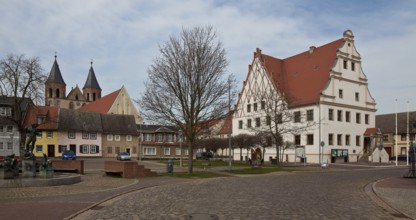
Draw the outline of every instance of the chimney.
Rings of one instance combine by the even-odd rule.
[[[310,46],[309,49],[309,53],[312,54],[316,48],[315,46]]]

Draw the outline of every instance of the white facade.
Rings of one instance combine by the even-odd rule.
[[[375,101],[369,93],[367,79],[361,68],[361,58],[354,45],[354,37],[351,31],[344,31],[343,40],[334,57],[332,66],[328,72],[322,87],[315,101],[309,101],[301,105],[289,107],[289,113],[300,112],[302,116],[300,124],[309,123],[310,125],[299,134],[284,134],[284,141],[292,142],[294,146],[304,146],[307,163],[318,163],[322,160],[332,162],[353,162],[363,155],[364,141],[364,133],[366,129],[375,127]],[[274,74],[271,70],[266,68],[261,56],[255,56],[237,103],[233,119],[233,136],[243,133],[254,133],[260,128],[265,126],[266,113],[262,108],[261,100],[255,95],[266,91],[272,91],[277,95],[278,91],[285,93],[284,89],[280,89],[278,83],[269,77]],[[295,152],[294,148],[284,152],[283,161],[295,162]],[[276,147],[266,148],[265,161],[269,161],[269,157],[276,157]],[[240,150],[234,152],[234,159],[240,159]],[[306,86],[315,82],[304,82]],[[324,142],[324,148],[320,147],[320,142]],[[300,134],[300,144],[299,139],[294,137]],[[246,156],[247,152],[243,151],[242,156]],[[257,121],[261,118],[259,127]],[[307,117],[307,111],[309,111],[309,117]],[[338,155],[331,155],[338,152]],[[297,125],[293,121],[292,125]]]

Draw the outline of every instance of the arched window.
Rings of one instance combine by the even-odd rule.
[[[87,101],[90,101],[90,97],[88,92],[87,95]]]
[[[56,98],[60,98],[60,91],[58,87],[56,90]]]
[[[78,93],[75,97],[76,100],[79,100]]]
[[[97,100],[96,99],[96,93],[93,93],[93,101]]]
[[[52,88],[49,88],[49,98],[52,98],[53,93]]]

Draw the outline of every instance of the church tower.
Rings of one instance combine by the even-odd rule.
[[[83,88],[83,94],[87,101],[87,102],[91,102],[101,98],[101,91],[102,91],[99,85],[97,80],[92,66],[93,62],[91,60],[91,65],[87,79]]]
[[[45,105],[48,106],[60,106],[60,102],[66,98],[66,84],[64,81],[60,71],[59,66],[57,62],[57,57],[55,54],[55,60],[54,62],[48,78],[45,84]]]

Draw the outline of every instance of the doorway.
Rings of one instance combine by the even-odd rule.
[[[55,157],[55,145],[47,145],[48,150],[47,151],[47,156],[50,157]]]

